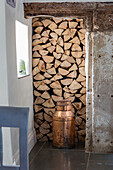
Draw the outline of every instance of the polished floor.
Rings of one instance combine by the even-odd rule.
[[[43,143],[38,142],[33,149],[30,154],[29,162],[30,164],[30,170],[113,170],[113,154],[99,154],[89,153],[85,153],[83,146],[77,146],[73,149],[57,149],[52,147],[52,143],[48,143],[44,142]]]

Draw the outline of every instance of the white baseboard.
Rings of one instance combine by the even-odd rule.
[[[28,135],[28,150],[29,154],[30,152],[36,143],[37,142],[36,137],[36,132],[34,128]]]
[[[36,143],[37,142],[36,137],[36,132],[34,128],[28,135],[28,153],[30,153],[30,152]],[[17,151],[13,156],[13,164],[16,164],[14,163],[19,164],[19,150],[17,150]]]

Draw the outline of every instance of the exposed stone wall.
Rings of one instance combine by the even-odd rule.
[[[76,142],[85,142],[86,126],[86,89],[85,66],[85,29],[83,29],[83,19],[68,19],[46,18],[33,18],[33,43],[32,41],[33,48],[33,73],[34,95],[34,102],[35,122],[35,126],[37,134],[37,140],[43,141],[52,140],[52,115],[55,111],[55,107],[57,100],[62,99],[68,99],[72,101],[73,109],[72,109],[76,117],[75,125],[76,127]]]

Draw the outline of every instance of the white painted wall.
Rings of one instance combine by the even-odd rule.
[[[16,4],[16,8],[12,8],[11,6],[6,3],[6,7],[5,5],[6,11],[6,38],[7,56],[7,60],[8,80],[8,95],[9,105],[12,106],[29,107],[30,111],[29,112],[29,135],[28,133],[29,151],[30,151],[34,145],[36,141],[35,134],[34,126],[33,103],[33,96],[32,77],[32,60],[31,47],[32,49],[31,42],[32,31],[31,26],[31,22],[30,18],[29,20],[24,19],[24,14],[23,5],[22,1],[17,1]],[[30,67],[30,75],[26,77],[18,79],[17,76],[17,72],[16,53],[16,40],[15,21],[17,20],[24,24],[28,26],[29,32],[29,47]],[[16,137],[16,131],[14,130],[13,129],[12,136],[15,137],[14,143],[15,142],[18,140],[18,137]],[[14,145],[13,151],[16,152],[17,149],[15,144]]]

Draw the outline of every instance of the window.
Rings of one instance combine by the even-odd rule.
[[[16,24],[15,22],[16,28],[16,48],[17,64],[17,74],[18,78],[23,77],[29,74],[29,61],[28,46],[28,26],[27,26],[20,22],[16,20]]]

